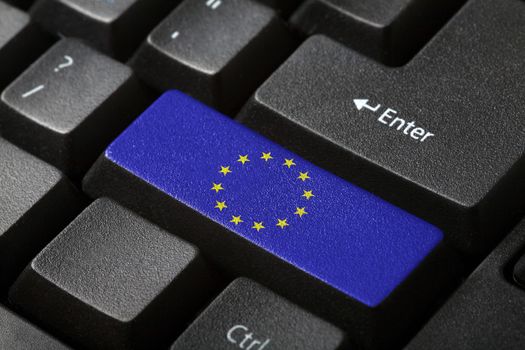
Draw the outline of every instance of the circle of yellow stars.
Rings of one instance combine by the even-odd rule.
[[[296,180],[306,185],[312,179],[308,171],[304,172],[298,171]],[[283,230],[284,230],[291,225],[288,218],[277,218],[273,224]],[[301,207],[297,206],[292,214],[300,219],[309,214],[306,206]],[[297,165],[293,159],[284,158],[283,160],[282,166],[293,172],[297,166]],[[215,200],[215,208],[222,213],[228,211],[228,206],[226,201]],[[230,165],[221,165],[218,173],[225,177],[233,173],[232,166]],[[262,221],[254,221],[250,223],[252,229],[259,232],[267,228],[265,223]],[[217,183],[213,182],[212,184],[211,191],[213,191],[217,194],[227,190],[221,181]],[[278,161],[274,157],[271,152],[262,152],[259,159],[265,162]],[[251,161],[249,154],[239,154],[236,163],[240,163],[242,167]],[[241,215],[231,215],[231,220],[228,221],[236,226],[247,223],[245,223]],[[303,189],[303,193],[301,197],[308,201],[315,197],[313,190],[309,189]]]

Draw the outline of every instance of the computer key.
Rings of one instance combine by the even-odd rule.
[[[82,201],[80,196],[70,183],[58,170],[0,138],[0,297],[6,293],[7,289],[24,267],[81,209]]]
[[[260,350],[269,349],[330,350],[343,349],[345,339],[344,334],[341,330],[311,314],[262,286],[248,279],[240,278],[231,283],[199,317],[177,340],[170,350],[178,350],[243,349]]]
[[[216,107],[225,112],[237,110],[257,87],[293,50],[292,40],[283,23],[272,9],[250,0],[186,0],[173,11],[151,34],[136,55],[132,64],[138,75],[151,86],[159,90],[178,89],[187,93],[212,106]]]
[[[99,53],[78,41],[71,39],[64,39],[51,48],[47,53],[27,70],[2,93],[1,98],[0,132],[9,140],[59,168],[67,174],[75,178],[83,174],[113,137],[117,135],[143,108],[143,98],[138,83],[135,79],[130,68]]]
[[[43,331],[37,328],[28,322],[1,306],[0,307],[0,349],[19,350],[67,350],[69,348]]]
[[[82,344],[83,348],[102,349],[150,349],[152,342],[159,347],[170,344],[190,316],[197,311],[213,291],[214,282],[196,248],[107,199],[96,201],[82,213],[33,260],[10,290],[10,301],[33,319],[75,344]]]
[[[317,36],[311,38],[259,88],[240,114],[239,120],[318,164],[441,227],[455,246],[469,254],[480,255],[493,245],[524,214],[525,174],[523,151],[525,147],[525,134],[521,132],[525,127],[525,90],[523,86],[525,46],[525,2],[516,0],[500,3],[484,0],[473,0],[406,66],[399,68],[387,68],[325,37]]]
[[[14,79],[44,51],[50,43],[51,39],[37,29],[30,21],[29,16],[22,11],[4,2],[0,1],[0,89],[2,89]]]
[[[512,269],[516,267],[517,260],[522,257],[525,246],[525,221],[523,221],[515,229],[485,260],[432,318],[409,344],[404,350],[436,349],[443,350],[469,350],[473,349],[494,350],[520,350],[525,348],[525,312],[525,289],[520,288],[512,279]]]
[[[98,49],[106,53],[121,59],[125,59],[132,53],[155,24],[173,7],[177,4],[180,0],[99,0],[95,1],[87,0],[38,0],[31,9],[32,18],[50,32],[70,37],[82,38]]]
[[[188,96],[175,90],[166,93],[113,142],[84,179],[84,191],[94,198],[104,196],[111,197],[170,230],[176,230],[184,238],[199,246],[209,259],[233,276],[245,276],[261,282],[292,301],[352,333],[350,338],[372,347],[373,342],[391,346],[404,338],[417,319],[429,308],[434,298],[447,290],[460,266],[455,264],[456,271],[447,271],[448,255],[442,243],[443,234],[441,230],[318,167]],[[397,320],[402,313],[404,322]]]
[[[293,25],[307,35],[318,34],[324,34],[381,62],[390,65],[400,65],[404,64],[427,43],[444,23],[455,13],[466,0],[444,0],[440,1],[424,0],[392,0],[388,1],[380,0],[306,0],[290,19]]]

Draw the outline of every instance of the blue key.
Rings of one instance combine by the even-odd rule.
[[[353,314],[375,319],[382,309],[388,309],[391,298],[400,298],[396,291],[417,269],[424,274],[428,256],[439,250],[443,237],[441,230],[368,192],[326,171],[195,100],[177,91],[171,91],[164,94],[109,146],[85,180],[84,189],[92,196],[110,196],[137,210],[199,246],[214,260],[236,274],[249,275],[263,281],[304,304],[327,303],[313,298],[329,298],[335,309],[327,313],[329,318],[349,305],[348,315],[341,315],[342,323],[353,324]],[[307,294],[303,301],[297,294]]]

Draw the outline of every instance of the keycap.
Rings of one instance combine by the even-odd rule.
[[[49,39],[43,33],[35,28],[30,22],[29,16],[25,13],[0,0],[0,90],[14,79],[48,47]]]
[[[80,212],[82,203],[81,197],[65,177],[56,169],[0,138],[0,265],[0,295],[5,294],[7,288],[33,256],[58,233],[67,222]]]
[[[440,270],[449,259],[440,259],[446,251],[441,244],[443,234],[441,230],[310,163],[181,92],[169,91],[160,98],[111,144],[84,179],[84,189],[92,198],[107,196],[135,210],[166,228],[176,230],[184,238],[199,246],[216,264],[231,274],[249,277],[266,284],[294,302],[338,325],[344,324],[360,335],[373,333],[383,318],[394,317],[396,308],[405,303],[416,305],[421,309],[406,311],[404,322],[396,325],[408,326],[412,311],[418,312],[429,304],[417,303],[413,298],[431,299],[440,290],[441,278],[448,280],[452,278],[448,273],[444,277]],[[389,331],[399,336],[404,333],[394,325],[385,330],[381,337],[370,337],[374,341],[387,340]],[[434,279],[432,286],[417,283],[421,272],[430,271]],[[420,290],[417,295],[406,299],[409,290]]]
[[[250,0],[185,0],[153,31],[134,58],[133,66],[138,75],[149,85],[159,90],[166,90],[174,88],[184,91],[206,103],[227,112],[238,109],[262,81],[285,59],[292,49],[292,40],[282,22],[273,10]]]
[[[512,279],[512,270],[517,259],[522,256],[525,245],[525,222],[521,222],[511,234],[495,249],[423,328],[405,349],[408,350],[424,349],[457,350],[477,349],[496,350],[501,349],[516,350],[523,349],[525,345],[525,335],[522,331],[525,327],[525,290],[516,285]]]
[[[58,334],[86,348],[101,349],[125,349],[150,348],[153,341],[158,348],[171,343],[177,335],[178,330],[207,298],[212,286],[212,279],[197,249],[184,241],[148,222],[137,215],[107,199],[102,199],[95,202],[82,213],[33,260],[10,290],[10,301],[34,320],[52,329]]]
[[[177,340],[170,350],[242,349],[261,350],[274,348],[279,349],[327,350],[342,349],[344,341],[344,333],[332,325],[305,311],[257,283],[245,278],[240,278],[231,283],[221,294]]]
[[[481,256],[524,215],[522,155],[525,145],[525,134],[520,132],[525,125],[524,110],[525,93],[521,71],[525,73],[525,63],[522,58],[525,54],[525,22],[520,19],[525,13],[525,2],[512,0],[502,4],[484,0],[473,0],[406,66],[394,69],[384,67],[324,37],[316,36],[310,39],[260,87],[240,113],[240,121],[314,162],[442,228],[453,245],[470,256]]]
[[[34,0],[7,0],[6,2],[18,7],[25,10],[26,9],[27,9],[32,5],[33,1]]]
[[[0,348],[14,350],[25,350],[29,349],[34,350],[65,350],[69,348],[47,334],[13,313],[1,306],[0,307]]]
[[[48,52],[25,72],[2,93],[1,100],[3,113],[0,117],[0,130],[5,138],[52,164],[74,178],[81,176],[112,139],[143,109],[142,95],[137,82],[132,73],[131,69],[93,50],[75,39],[64,39],[51,48]]]
[[[433,36],[442,26],[458,9],[466,1],[462,0],[429,1],[421,0],[396,0],[392,1],[374,0],[363,1],[359,0],[308,0],[293,14],[291,21],[294,26],[307,35],[324,34],[387,65],[399,66],[408,62]]]
[[[82,38],[98,49],[120,59],[124,59],[131,55],[136,48],[151,29],[180,0],[100,0],[96,1],[84,0],[38,0],[31,9],[32,18],[50,32],[72,37]]]

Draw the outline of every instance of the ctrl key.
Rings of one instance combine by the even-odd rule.
[[[95,349],[149,349],[153,343],[160,347],[169,345],[183,326],[209,298],[214,285],[207,269],[196,248],[107,199],[101,199],[94,202],[33,260],[10,290],[10,301],[31,318],[75,345],[82,344],[82,348]]]
[[[239,278],[230,284],[226,289],[179,338],[173,345],[171,350],[229,350],[241,349],[250,350],[292,349],[311,350],[330,350],[341,349],[345,345],[343,332],[337,328],[309,313],[260,285],[246,278]]]

